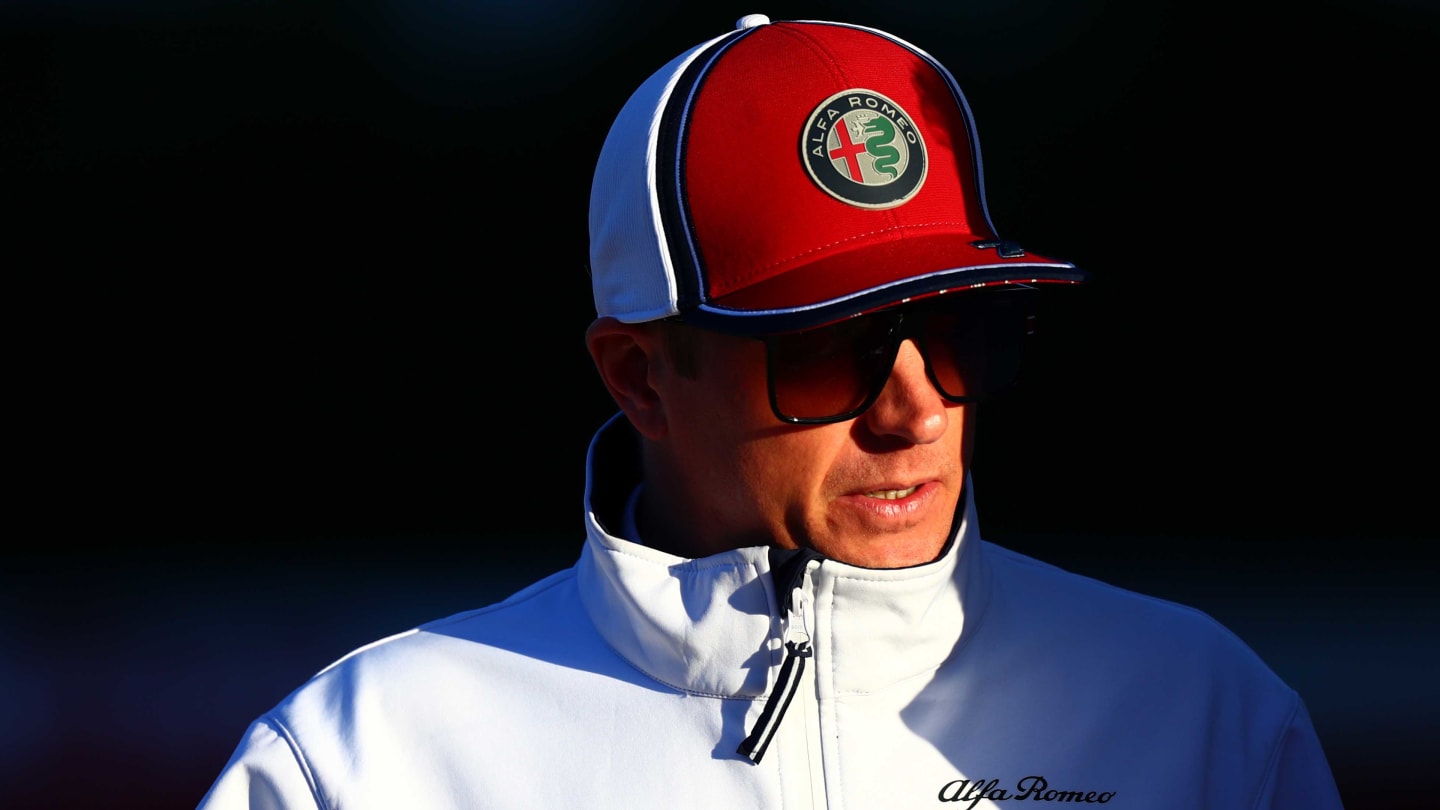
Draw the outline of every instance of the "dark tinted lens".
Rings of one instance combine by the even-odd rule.
[[[941,393],[952,400],[969,401],[994,393],[1012,383],[1018,373],[1026,326],[1026,310],[1007,301],[982,300],[969,305],[933,311],[927,320],[923,337],[932,379]]]
[[[865,404],[873,389],[883,382],[893,358],[890,336],[894,332],[895,319],[891,316],[870,316],[804,332],[773,336],[767,340],[770,381],[776,409],[786,417],[805,419],[825,418],[855,411]]]

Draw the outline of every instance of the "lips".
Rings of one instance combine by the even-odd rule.
[[[888,500],[897,500],[905,498],[912,494],[919,488],[917,484],[906,488],[898,489],[884,489],[872,491],[864,493],[866,497]]]
[[[923,522],[934,512],[937,499],[947,488],[935,481],[924,481],[906,485],[905,479],[891,479],[883,483],[875,482],[840,499],[865,525],[865,531],[888,533],[915,525],[917,521]]]

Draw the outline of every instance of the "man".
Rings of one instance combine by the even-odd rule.
[[[1008,807],[1011,802],[1069,802],[1145,808],[1339,808],[1336,788],[1302,701],[1240,641],[1205,615],[1061,571],[981,541],[968,479],[977,401],[1011,378],[1034,296],[1087,278],[1070,263],[1038,256],[998,237],[986,210],[974,126],[954,78],[925,53],[883,32],[834,23],[773,21],[751,14],[732,31],[688,50],[643,83],[617,117],[601,152],[591,195],[591,274],[597,317],[585,335],[598,372],[621,411],[591,442],[586,492],[587,540],[577,563],[496,605],[440,620],[362,648],[324,670],[254,723],[202,804],[202,808],[471,808],[475,807],[782,808]]]

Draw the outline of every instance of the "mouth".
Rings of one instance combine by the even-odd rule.
[[[917,485],[902,489],[885,489],[868,492],[864,493],[866,497],[886,500],[899,500],[907,497],[915,492],[919,487]]]

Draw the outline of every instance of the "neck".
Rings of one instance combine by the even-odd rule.
[[[726,537],[713,534],[713,527],[721,523],[708,519],[700,505],[689,494],[692,490],[679,470],[651,443],[645,442],[643,453],[644,481],[636,511],[636,520],[640,536],[646,546],[685,558],[698,558],[747,546],[769,545],[772,539],[764,537]]]

